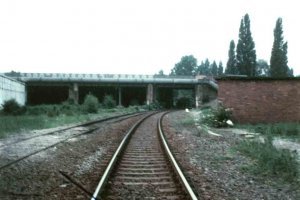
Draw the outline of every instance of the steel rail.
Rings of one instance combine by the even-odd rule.
[[[64,139],[53,144],[37,150],[28,154],[17,159],[7,163],[1,166],[0,167],[0,171],[4,169],[25,159],[41,152],[54,147],[73,138],[75,138],[85,134],[88,134],[98,129],[99,128],[95,128],[88,130],[78,134]],[[110,117],[103,120],[98,120],[101,121],[106,121],[110,119],[114,118],[114,117]],[[92,124],[91,122],[88,123]],[[117,117],[115,117],[115,118],[119,118]]]
[[[192,200],[196,200],[198,199],[192,189],[185,177],[183,173],[175,159],[170,150],[166,141],[164,133],[162,129],[162,121],[163,117],[169,112],[167,112],[163,114],[158,121],[158,129],[159,135],[163,145],[164,149],[166,152],[172,166],[176,172],[179,177],[180,181],[182,184],[184,188]]]
[[[98,195],[98,194],[102,192],[109,177],[116,163],[118,158],[121,154],[123,149],[124,149],[130,138],[132,134],[144,120],[158,112],[154,112],[146,116],[141,119],[131,127],[131,128],[126,134],[113,156],[105,170],[95,190],[91,199],[92,200],[96,200]]]

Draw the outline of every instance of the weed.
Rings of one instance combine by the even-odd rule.
[[[255,163],[247,169],[259,175],[282,177],[284,181],[291,182],[298,180],[299,175],[299,164],[297,160],[297,154],[288,150],[275,148],[272,143],[272,138],[269,134],[263,143],[256,141],[249,141],[247,140],[243,141],[236,146],[236,149],[245,155],[253,159]],[[242,169],[245,170],[246,168]]]
[[[84,101],[83,106],[84,111],[88,113],[97,113],[98,111],[99,103],[97,97],[94,96],[90,94],[89,94],[85,97]]]
[[[116,106],[116,102],[111,95],[105,95],[102,105],[104,108],[115,108]]]

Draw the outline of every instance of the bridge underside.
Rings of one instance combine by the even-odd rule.
[[[200,84],[196,85],[190,84],[151,84],[147,83],[143,84],[139,83],[135,84],[96,83],[92,83],[46,82],[32,81],[26,83],[27,95],[27,105],[50,104],[57,104],[68,100],[79,104],[83,103],[84,99],[87,94],[92,94],[98,98],[101,103],[103,100],[105,95],[111,95],[116,101],[118,105],[124,106],[150,104],[156,102],[158,102],[166,108],[176,107],[197,107],[202,104],[203,101],[216,98],[216,90],[205,84]],[[183,98],[187,101],[182,101]]]

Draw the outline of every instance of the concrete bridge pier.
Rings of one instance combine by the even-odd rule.
[[[118,87],[118,105],[121,106],[122,106],[122,88],[120,87]]]
[[[73,100],[74,103],[77,104],[78,104],[79,100],[79,95],[78,84],[76,83],[72,83],[74,84],[70,85],[69,90],[69,95],[68,99]]]
[[[201,85],[196,85],[195,88],[195,102],[196,108],[199,108],[201,106],[203,97],[203,86]]]
[[[147,87],[147,105],[149,105],[154,102],[155,98],[155,93],[154,86],[152,84],[148,84]]]

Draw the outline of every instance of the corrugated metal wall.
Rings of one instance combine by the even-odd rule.
[[[11,99],[15,99],[19,104],[24,105],[26,100],[26,97],[25,84],[23,83],[10,78],[2,75],[0,75],[0,108],[4,101]]]

